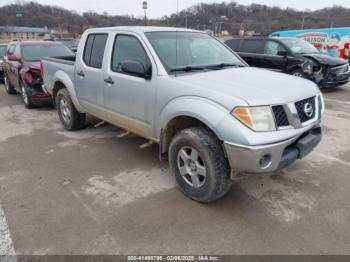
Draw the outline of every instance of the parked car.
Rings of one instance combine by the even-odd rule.
[[[68,59],[45,58],[42,62],[45,87],[54,98],[59,117],[64,128],[68,130],[83,129],[87,112],[105,121],[123,128],[159,144],[160,158],[169,160],[171,170],[183,192],[192,199],[202,202],[210,202],[220,198],[229,191],[233,180],[241,178],[248,174],[255,174],[271,172],[281,169],[309,154],[321,140],[321,118],[324,108],[323,98],[317,86],[310,81],[286,75],[250,67],[237,55],[217,39],[203,32],[183,29],[143,27],[117,27],[87,30],[83,35],[76,57]]]
[[[298,77],[302,77],[313,81],[321,87],[334,87],[345,84],[349,82],[350,72],[349,64],[346,60],[320,53],[314,46],[303,40],[296,38],[277,38],[255,37],[253,38],[239,38],[226,41],[226,44],[235,51],[251,66],[269,69],[293,75]]]
[[[43,82],[40,73],[40,62],[43,57],[62,57],[75,55],[65,46],[59,43],[40,41],[35,41],[31,42],[10,42],[5,58],[4,69],[5,72],[4,77],[5,87],[8,94],[21,93],[24,104],[27,108],[31,108],[39,106],[48,106],[52,105],[52,99],[50,95],[45,92],[42,87]]]
[[[63,44],[73,51],[75,53],[77,52],[78,44],[79,46],[79,41],[75,39],[57,39],[59,40],[55,40]]]
[[[7,47],[8,46],[4,44],[0,44],[0,82],[3,82],[4,78],[4,72],[3,68],[4,64],[4,57],[6,53]]]

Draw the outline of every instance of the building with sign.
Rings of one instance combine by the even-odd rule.
[[[42,39],[49,38],[50,34],[50,30],[46,28],[23,27],[6,27],[0,26],[0,40],[6,41],[17,40],[27,40]]]

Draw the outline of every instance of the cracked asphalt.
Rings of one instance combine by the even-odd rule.
[[[230,192],[224,199],[209,205],[203,205],[189,200],[178,189],[166,162],[160,162],[156,145],[145,149],[138,148],[147,141],[132,135],[121,138],[116,137],[124,131],[109,125],[94,128],[98,120],[89,117],[87,129],[72,133],[63,131],[55,111],[47,108],[31,110],[24,109],[19,95],[8,96],[0,84],[0,254],[35,255],[183,254],[350,254],[350,86],[324,91],[327,108],[323,120],[324,138],[317,150],[305,159],[294,164],[284,171],[267,176],[254,176],[235,184]]]

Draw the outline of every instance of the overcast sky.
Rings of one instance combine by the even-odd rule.
[[[92,10],[99,13],[106,12],[110,14],[130,14],[136,16],[140,16],[143,12],[141,8],[143,0],[35,0],[35,2],[52,5],[60,6],[70,10],[75,10],[81,13],[85,11]],[[350,8],[350,0],[254,0],[237,0],[235,1],[241,4],[249,4],[254,3],[265,4],[271,6],[290,7],[301,10],[309,9],[314,10],[335,5],[341,5]],[[159,17],[176,12],[177,0],[148,0],[149,9],[148,12],[149,16],[154,17]],[[221,2],[224,0],[179,0],[179,9],[183,9],[202,2],[208,3],[217,2]],[[14,0],[0,0],[0,6],[16,2]]]

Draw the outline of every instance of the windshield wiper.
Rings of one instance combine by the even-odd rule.
[[[169,71],[172,72],[178,72],[182,71],[186,72],[195,71],[201,71],[206,69],[206,67],[200,66],[186,66],[184,67],[174,68]]]
[[[236,64],[230,63],[220,63],[222,64],[210,65],[209,65],[204,68],[209,69],[222,69],[226,67],[241,67],[241,66]]]

